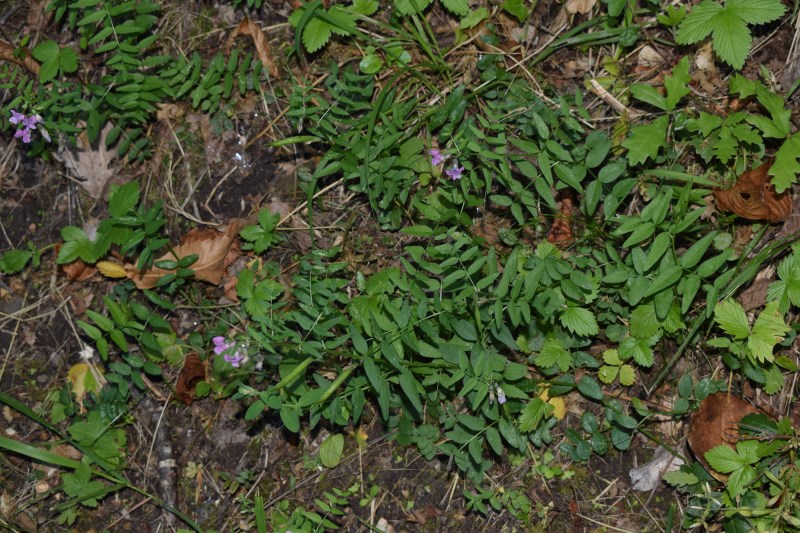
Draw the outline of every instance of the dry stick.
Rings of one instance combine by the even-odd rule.
[[[2,367],[0,370],[0,381],[2,381],[5,369],[10,358],[14,343],[15,342],[22,319],[18,317],[8,345],[6,349],[6,352]],[[27,298],[27,291],[23,299],[23,307]]]
[[[130,513],[134,511],[152,500],[152,497],[147,497],[132,507],[128,509],[124,509],[119,517],[113,522],[104,528],[104,531],[109,531],[117,524],[121,521],[126,519],[130,519]]]

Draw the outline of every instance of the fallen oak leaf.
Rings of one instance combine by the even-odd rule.
[[[714,470],[708,463],[705,457],[706,452],[720,445],[724,445],[734,449],[739,437],[739,422],[747,415],[760,413],[757,409],[747,402],[728,393],[719,392],[706,397],[693,414],[690,421],[687,440],[690,448],[699,461],[712,476],[721,481],[727,480],[728,476]]]
[[[747,220],[764,220],[770,222],[779,222],[784,220],[792,213],[792,201],[790,192],[777,193],[774,186],[770,181],[768,173],[771,163],[766,163],[757,168],[741,174],[732,188],[728,190],[714,189],[713,194],[721,210],[732,212]]]
[[[155,287],[161,277],[177,272],[175,268],[160,268],[157,264],[165,262],[176,263],[185,257],[197,255],[196,261],[188,267],[194,271],[194,278],[216,285],[221,282],[226,267],[232,260],[229,255],[233,247],[235,254],[237,249],[232,246],[242,224],[241,221],[232,221],[223,232],[212,229],[201,229],[192,231],[185,235],[180,244],[175,247],[169,252],[156,259],[153,266],[145,271],[140,271],[134,264],[126,264],[124,268],[128,278],[132,279],[139,289],[149,289]]]

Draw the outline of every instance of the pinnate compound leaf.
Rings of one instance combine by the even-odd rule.
[[[728,299],[718,303],[715,308],[714,313],[715,320],[724,331],[736,339],[742,339],[747,337],[750,333],[750,327],[744,309],[737,301]]]
[[[585,336],[596,335],[599,330],[595,317],[592,312],[584,308],[576,307],[567,307],[562,313],[560,318],[562,325],[577,335]]]

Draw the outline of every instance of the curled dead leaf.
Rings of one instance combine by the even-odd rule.
[[[196,254],[198,258],[190,267],[194,272],[195,278],[216,285],[221,282],[226,266],[232,262],[233,258],[229,257],[229,253],[237,253],[238,247],[233,247],[234,240],[241,226],[241,222],[237,221],[229,223],[224,232],[211,229],[194,230],[185,235],[180,244],[175,247],[169,252],[156,259],[153,266],[142,273],[134,264],[126,264],[125,269],[128,277],[133,280],[137,287],[141,289],[153,288],[162,276],[175,272],[175,269],[164,269],[154,265],[162,261],[178,261],[185,257]]]
[[[573,230],[572,226],[573,218],[573,214],[575,210],[575,200],[573,195],[569,192],[565,192],[563,198],[561,199],[558,212],[547,236],[547,241],[557,245],[568,243],[573,240]]]
[[[206,375],[205,366],[196,352],[190,352],[186,357],[184,361],[184,365],[180,372],[176,383],[175,394],[177,398],[187,405],[191,404],[195,396],[195,391],[197,384],[205,379]]]
[[[227,48],[230,49],[236,37],[240,35],[250,35],[255,45],[258,58],[261,62],[268,70],[271,77],[278,78],[280,73],[276,64],[272,58],[271,48],[267,38],[260,26],[248,18],[245,18],[231,35],[228,40]]]
[[[760,413],[757,409],[747,402],[728,393],[719,392],[709,396],[702,402],[692,415],[688,432],[688,443],[695,456],[712,476],[721,481],[725,481],[728,477],[713,470],[705,459],[705,453],[718,445],[725,445],[733,449],[739,437],[738,423],[747,415]]]
[[[91,278],[96,272],[96,268],[86,264],[83,260],[78,259],[70,263],[60,265],[61,272],[71,281],[85,281]]]
[[[740,175],[735,185],[729,190],[714,189],[713,193],[720,210],[732,212],[748,220],[762,220],[770,222],[779,222],[785,220],[792,211],[792,201],[790,192],[776,193],[774,186],[770,181],[768,174],[770,163],[766,163],[757,168],[744,173]]]

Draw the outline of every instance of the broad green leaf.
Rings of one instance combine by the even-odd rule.
[[[726,445],[719,445],[706,452],[704,456],[709,465],[717,472],[727,474],[736,470],[747,464],[737,453],[737,452]]]
[[[626,386],[630,386],[635,383],[636,379],[635,369],[631,365],[625,364],[620,367],[619,374],[619,381],[621,385]]]
[[[750,50],[752,42],[752,36],[745,22],[739,17],[727,10],[722,10],[713,20],[714,25],[712,45],[719,58],[738,70],[742,68]]]
[[[666,99],[654,86],[639,83],[631,85],[630,90],[631,94],[637,99],[647,103],[661,110],[666,111],[667,109]]]
[[[645,162],[649,159],[655,159],[660,149],[666,146],[667,130],[669,123],[669,117],[665,115],[655,120],[650,124],[634,126],[631,129],[629,137],[623,141],[622,145],[628,149],[627,158],[631,165],[641,164]]]
[[[770,22],[779,18],[785,13],[786,8],[780,0],[727,0],[725,4],[725,9],[730,11],[747,23],[752,25]]]
[[[598,383],[592,378],[590,376],[584,375],[577,384],[579,392],[589,398],[600,401],[605,397],[604,393]]]
[[[663,475],[663,479],[669,484],[673,486],[680,486],[693,485],[699,482],[699,478],[695,474],[681,470],[677,470],[668,472]]]
[[[569,370],[572,360],[569,352],[564,346],[560,340],[553,338],[547,338],[544,342],[539,354],[535,359],[535,364],[541,368],[546,369],[556,365],[558,366],[561,372],[565,372]]]
[[[678,282],[683,274],[683,269],[679,266],[673,265],[663,268],[650,284],[644,294],[644,298],[656,294]]]
[[[791,328],[784,323],[783,315],[780,311],[778,302],[773,301],[768,303],[765,308],[759,315],[748,338],[748,346],[753,356],[759,361],[774,361],[773,350],[775,345],[782,340],[784,336]]]
[[[340,463],[344,447],[344,436],[341,434],[330,434],[326,438],[320,446],[319,455],[320,461],[325,468],[335,468]]]
[[[467,0],[441,0],[442,5],[449,11],[454,14],[463,17],[470,13],[470,11]]]
[[[560,318],[562,325],[575,334],[583,336],[587,336],[596,335],[599,330],[597,322],[593,313],[587,309],[579,307],[567,307],[561,314]]]
[[[715,320],[724,331],[736,339],[743,339],[750,335],[750,326],[743,308],[736,300],[727,299],[717,304],[714,311]]]

